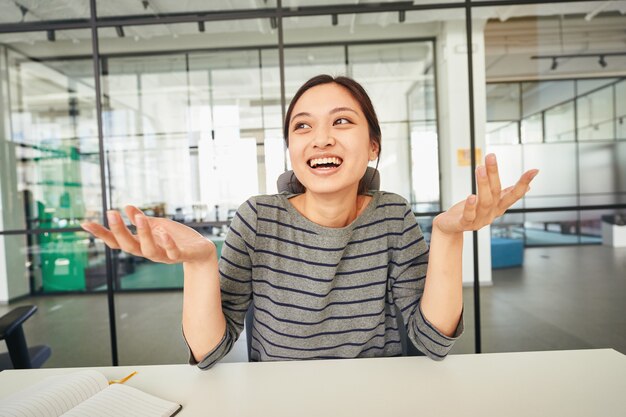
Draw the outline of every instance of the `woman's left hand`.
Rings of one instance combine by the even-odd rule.
[[[476,171],[477,189],[477,195],[470,195],[467,199],[456,204],[446,211],[435,217],[433,224],[433,229],[437,228],[438,230],[447,234],[457,234],[466,231],[478,230],[485,226],[490,224],[516,202],[524,196],[530,189],[529,184],[539,171],[535,169],[525,172],[515,185],[502,190],[501,187],[496,158],[494,154],[488,154],[485,159],[485,165],[478,167]]]

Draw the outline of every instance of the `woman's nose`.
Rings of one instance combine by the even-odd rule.
[[[335,139],[332,134],[331,130],[328,128],[319,128],[316,133],[313,145],[316,147],[325,148],[323,147],[331,146],[335,144]]]

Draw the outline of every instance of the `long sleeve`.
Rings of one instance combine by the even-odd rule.
[[[208,369],[225,356],[231,349],[243,330],[246,313],[250,304],[252,295],[252,263],[251,256],[254,250],[256,231],[257,215],[254,200],[250,199],[241,205],[231,223],[229,231],[224,244],[219,262],[219,268],[222,304],[222,308],[226,321],[226,330],[222,341],[197,364],[201,369]]]
[[[419,350],[434,360],[442,360],[450,351],[454,343],[463,332],[463,319],[462,315],[453,337],[446,336],[428,322],[422,313],[420,306],[421,299],[424,289],[428,264],[428,257],[429,249],[421,230],[408,204],[405,209],[403,226],[392,249],[392,253],[390,265],[390,277],[394,301],[402,315],[403,320],[407,328],[408,337]]]

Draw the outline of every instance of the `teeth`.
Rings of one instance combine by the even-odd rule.
[[[311,159],[309,163],[311,167],[315,167],[318,165],[325,164],[329,164],[331,163],[336,165],[340,165],[342,161],[340,158],[334,157],[329,157],[327,158],[321,158]]]

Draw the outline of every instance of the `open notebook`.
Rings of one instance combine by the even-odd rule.
[[[120,384],[109,385],[108,381],[101,373],[91,370],[86,370],[66,375],[50,377],[33,386],[5,399],[0,401],[0,417],[20,417],[24,416],[33,417],[116,417],[127,416],[146,417],[168,417],[177,414],[183,406],[172,402],[156,397],[129,386]]]

